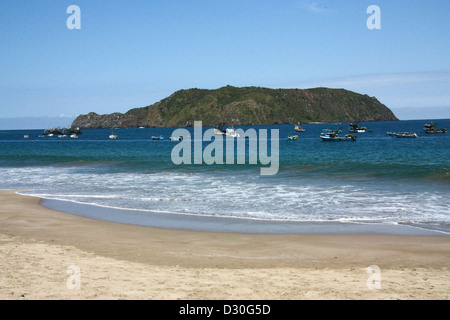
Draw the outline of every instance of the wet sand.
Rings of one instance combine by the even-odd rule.
[[[0,196],[0,299],[256,299],[450,299],[450,236],[415,236],[383,234],[248,234],[173,230],[96,220],[56,211],[42,206],[39,198],[19,195],[9,190],[2,190]],[[373,274],[367,272],[370,266],[377,266],[380,272]]]

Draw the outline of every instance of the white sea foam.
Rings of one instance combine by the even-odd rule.
[[[152,174],[135,172],[97,173],[87,172],[69,167],[33,167],[29,168],[0,168],[0,188],[30,190],[24,193],[49,199],[70,201],[108,207],[165,213],[188,214],[215,216],[229,216],[248,219],[309,221],[366,222],[376,221],[384,223],[412,222],[417,223],[437,223],[450,225],[450,201],[447,190],[425,191],[407,186],[400,192],[392,188],[384,188],[375,184],[367,185],[330,180],[263,179],[249,175],[228,175],[213,173],[199,173],[161,172]]]

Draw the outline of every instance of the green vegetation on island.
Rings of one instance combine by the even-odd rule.
[[[204,126],[215,126],[221,123],[228,125],[259,125],[303,123],[314,122],[346,122],[385,121],[398,120],[391,110],[374,98],[343,89],[318,88],[310,89],[272,89],[260,87],[241,87],[226,86],[215,90],[201,89],[191,89],[178,91],[166,98],[150,106],[132,109],[125,113],[116,113],[101,115],[92,112],[86,115],[80,115],[72,122],[72,127],[89,128],[153,127],[177,127],[192,126],[195,121],[202,121]]]

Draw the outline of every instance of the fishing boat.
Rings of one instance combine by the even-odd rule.
[[[223,128],[223,124],[219,124],[218,127],[217,125],[215,129],[214,127],[214,133],[217,135],[225,135],[226,133],[225,129],[224,131]]]
[[[404,138],[418,138],[418,135],[416,133],[404,132],[387,132],[388,135],[393,137]]]
[[[159,136],[152,136],[151,139],[154,140],[162,140],[165,138],[161,135]]]
[[[400,138],[418,138],[418,135],[416,133],[402,132],[400,133],[395,134],[395,137]]]
[[[240,136],[237,132],[236,134],[234,127],[230,128],[227,128],[225,132],[225,135],[235,138],[239,138]]]
[[[172,137],[172,136],[168,138],[172,141],[182,141],[182,137],[181,136],[177,137]]]
[[[292,140],[298,140],[299,136],[297,135],[290,135],[289,137],[288,135],[288,140],[294,141]]]
[[[429,134],[440,133],[446,133],[447,131],[447,129],[445,128],[439,129],[435,128],[437,127],[437,122],[436,124],[432,122],[431,123],[425,124],[425,125],[424,129],[425,133]]]
[[[357,123],[350,123],[349,127],[349,131],[353,133],[362,133],[366,132],[367,128],[365,127],[359,127]]]
[[[298,132],[305,132],[306,130],[301,126],[301,122],[298,122],[298,123],[294,128],[295,131]]]
[[[320,136],[323,142],[324,141],[336,142],[343,141],[356,141],[356,136],[352,135],[353,134],[348,134],[343,137],[340,136],[336,133],[332,133],[326,134],[328,133],[322,133]]]

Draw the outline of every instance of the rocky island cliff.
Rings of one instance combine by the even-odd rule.
[[[343,89],[318,88],[310,89],[273,89],[258,87],[237,87],[227,86],[215,90],[203,89],[190,89],[177,91],[168,97],[154,104],[144,107],[132,109],[125,113],[116,113],[101,115],[92,112],[86,115],[80,115],[72,122],[72,127],[87,128],[159,127],[177,127],[192,126],[195,121],[203,121],[203,126],[215,126],[221,123],[228,125],[259,125],[282,124],[317,122],[346,122],[385,121],[398,120],[390,109],[378,101],[375,97],[371,97]]]

